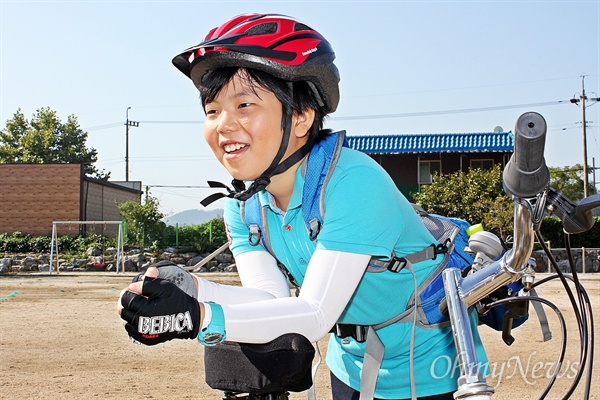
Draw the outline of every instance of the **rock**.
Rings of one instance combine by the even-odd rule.
[[[31,256],[26,256],[22,261],[22,265],[28,269],[26,270],[37,270],[38,263],[37,259]]]
[[[535,272],[546,272],[548,269],[548,265],[547,258],[543,252],[544,251],[534,251],[532,254],[532,259],[533,257],[536,263]]]
[[[87,267],[89,263],[89,260],[87,259],[74,259],[73,262],[74,266],[82,268]]]
[[[210,267],[208,270],[210,271],[208,272],[215,272],[220,273],[218,272],[223,272],[223,269],[220,268],[220,263],[219,265]]]
[[[102,254],[102,250],[100,247],[94,246],[87,249],[86,254],[89,256],[101,256]]]
[[[180,257],[184,259],[186,263],[191,259],[197,256],[199,254],[197,253],[185,252],[187,253],[180,254]]]
[[[185,259],[182,257],[174,257],[170,259],[170,261],[178,265],[185,265],[186,263]]]
[[[137,262],[133,262],[131,258],[127,257],[124,261],[124,265],[123,267],[125,272],[137,272],[139,271]]]
[[[223,252],[223,253],[218,254],[215,258],[216,259],[218,263],[224,263],[231,264],[233,261],[233,257],[231,254]]]
[[[206,257],[202,255],[196,255],[188,260],[186,263],[187,266],[194,266],[200,262]]]

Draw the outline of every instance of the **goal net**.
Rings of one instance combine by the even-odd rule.
[[[116,257],[115,261],[116,265],[116,273],[124,272],[124,260],[122,256],[123,252],[123,221],[53,221],[51,245],[50,264],[49,271],[51,275],[54,269],[57,274],[59,273],[58,256],[58,242],[57,225],[77,225],[81,227],[83,225],[92,225],[93,227],[102,226],[105,230],[107,225],[118,225]]]

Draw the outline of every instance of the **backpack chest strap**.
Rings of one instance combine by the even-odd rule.
[[[435,260],[438,254],[452,253],[453,245],[450,241],[445,241],[447,243],[433,244],[418,252],[402,257],[396,257],[395,255],[389,260],[380,260],[373,258],[369,262],[366,272],[382,272],[386,271],[397,272],[401,271],[407,264],[409,262],[413,264],[428,260]]]

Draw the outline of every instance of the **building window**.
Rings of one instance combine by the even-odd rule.
[[[493,168],[494,163],[494,159],[473,159],[475,160],[470,160],[470,168],[472,169],[476,169],[476,168],[484,170]]]
[[[441,174],[441,162],[438,160],[432,161],[426,160],[428,161],[419,160],[419,184],[431,184],[433,180],[433,174]]]

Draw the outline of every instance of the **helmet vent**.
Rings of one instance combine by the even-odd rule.
[[[265,23],[254,26],[247,30],[246,35],[250,36],[268,34],[273,34],[277,32],[278,28],[278,24],[275,22],[268,22],[270,23]]]
[[[296,23],[294,28],[294,32],[295,31],[312,30],[312,28],[302,23]]]

